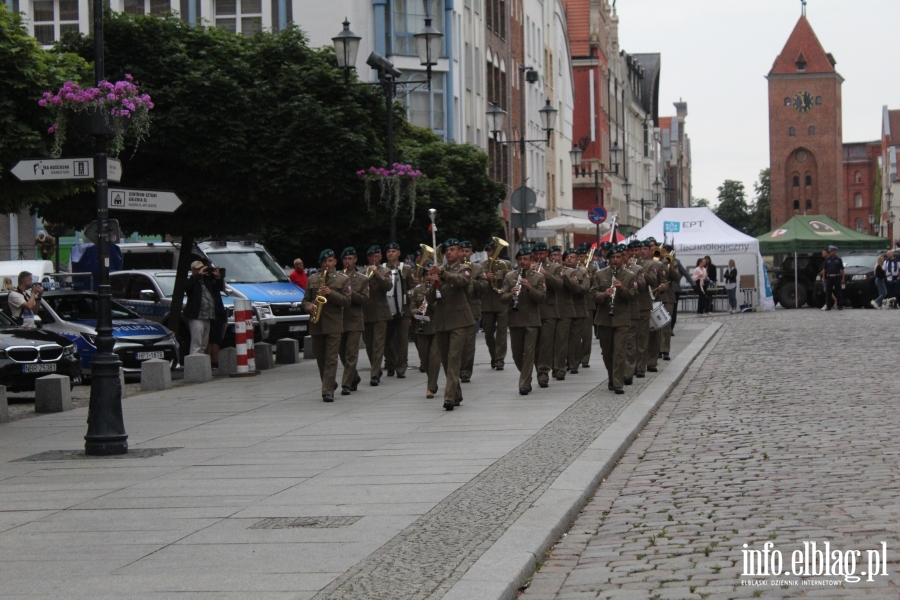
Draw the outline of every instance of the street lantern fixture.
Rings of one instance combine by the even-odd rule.
[[[344,69],[347,76],[349,76],[349,70],[355,68],[361,37],[357,36],[349,29],[350,23],[346,16],[343,25],[343,30],[336,36],[332,38],[336,54],[338,67]]]
[[[663,184],[657,176],[656,180],[655,180],[652,185],[654,193],[657,195],[657,202],[662,193],[663,188]]]
[[[620,163],[620,157],[623,152],[619,145],[617,141],[615,141],[610,149],[610,156],[612,160],[612,164],[616,166],[616,172],[618,172],[617,168]]]
[[[579,146],[575,145],[571,151],[569,152],[572,165],[577,169],[577,168],[581,166],[583,154],[583,150]]]
[[[436,65],[441,52],[443,34],[432,26],[432,17],[425,17],[425,28],[413,36],[415,41],[416,50],[420,60],[421,65],[426,66],[427,72],[427,77],[430,89],[431,73],[431,67]]]
[[[502,109],[496,104],[492,103],[486,114],[487,116],[489,129],[496,140],[504,128],[507,112]]]
[[[554,129],[557,116],[558,110],[551,106],[550,100],[548,99],[545,106],[538,111],[542,120],[543,128],[547,134],[549,140],[550,134]]]
[[[874,224],[875,220],[875,215],[870,213],[868,216],[869,224],[872,225]]]
[[[626,178],[623,183],[622,185],[626,196],[630,198],[630,192],[632,187],[632,183]]]

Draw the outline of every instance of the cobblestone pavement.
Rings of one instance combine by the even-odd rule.
[[[636,380],[625,395],[614,395],[602,384],[583,397],[521,445],[451,495],[393,539],[324,589],[314,600],[358,599],[363,600],[401,598],[408,599],[441,598],[477,560],[509,527],[641,392],[654,376]],[[673,355],[679,353],[699,333],[695,327],[673,340]],[[660,373],[670,363],[660,361]],[[602,365],[599,356],[595,362]]]
[[[900,598],[900,534],[898,405],[900,380],[894,377],[899,323],[894,312],[801,310],[719,317],[724,326],[656,414],[560,542],[550,552],[523,595],[524,600],[732,598],[833,597]],[[793,572],[744,577],[743,549],[762,550],[766,541],[783,555],[783,569],[792,571],[792,552],[803,549],[803,541],[830,542],[831,550],[862,550],[854,572],[868,570],[867,551],[887,546],[887,576],[864,577],[855,583],[842,577],[795,576]],[[689,318],[684,323],[712,320]]]

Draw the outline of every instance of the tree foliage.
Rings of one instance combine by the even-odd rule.
[[[749,208],[745,196],[744,186],[742,182],[731,180],[727,180],[718,189],[718,198],[719,202],[714,211],[717,216],[732,227],[747,234],[749,224]]]
[[[755,237],[763,234],[767,232],[775,225],[771,223],[771,190],[770,169],[767,168],[760,171],[759,177],[758,181],[754,184],[754,189],[756,196],[755,201],[750,214],[750,227],[748,233]]]
[[[709,200],[704,198],[693,198],[691,202],[691,207],[709,207]]]

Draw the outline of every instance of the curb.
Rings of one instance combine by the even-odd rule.
[[[591,498],[602,480],[607,477],[652,416],[680,381],[691,365],[719,330],[722,324],[712,322],[676,357],[610,425],[502,535],[451,588],[443,598],[447,600],[509,600],[518,597],[518,591],[535,571],[537,563],[570,527],[579,512]]]

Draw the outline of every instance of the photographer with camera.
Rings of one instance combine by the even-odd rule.
[[[32,328],[36,327],[35,322],[35,311],[39,311],[41,296],[44,290],[40,284],[32,286],[32,274],[26,271],[18,273],[18,287],[8,294],[8,303],[13,320],[20,326]]]
[[[207,353],[207,348],[210,343],[210,335],[211,325],[216,321],[224,322],[226,317],[223,303],[219,291],[221,279],[217,268],[210,268],[198,259],[190,265],[191,274],[186,283],[185,292],[187,300],[183,313],[188,320],[191,335],[190,354]],[[218,364],[212,364],[213,368],[217,368]]]

